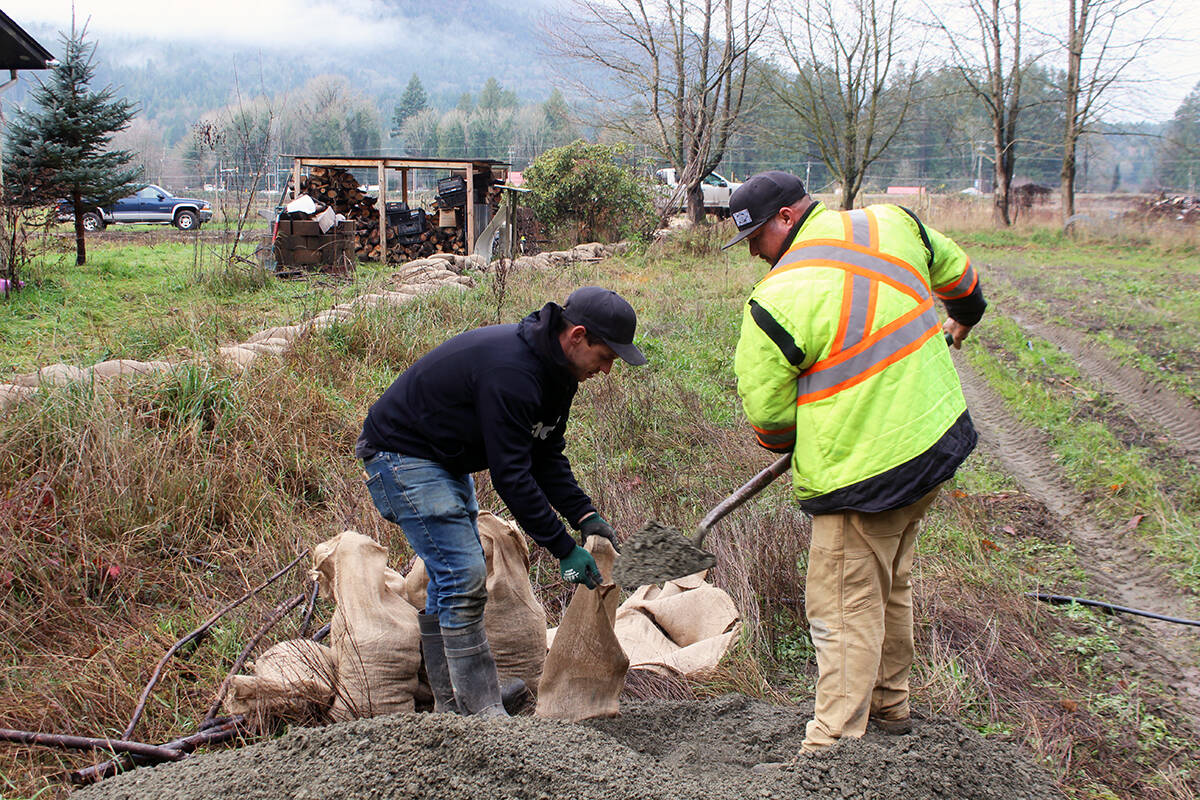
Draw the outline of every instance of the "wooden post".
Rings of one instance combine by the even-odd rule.
[[[407,205],[409,200],[409,170],[406,168],[401,170],[402,201]]]
[[[378,207],[381,256],[381,263],[386,265],[388,261],[386,206],[386,171],[382,161],[380,161],[377,168],[379,191]]]
[[[475,215],[474,208],[474,163],[469,163],[466,167],[466,215],[465,248],[467,255],[473,254],[474,238],[474,219]]]
[[[292,189],[292,195],[291,199],[296,199],[300,191],[301,171],[301,162],[299,158],[294,159]]]

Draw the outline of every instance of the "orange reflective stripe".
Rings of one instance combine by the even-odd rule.
[[[941,328],[934,319],[936,323],[919,335],[916,339],[890,354],[864,371],[849,377],[837,384],[799,396],[797,401],[798,405],[816,401],[832,395],[861,383],[918,350],[932,337],[941,332]]]
[[[879,273],[865,267],[845,261],[835,260],[833,253],[841,252],[839,248],[829,254],[782,264],[774,268],[766,277],[771,278],[794,269],[803,268],[831,268],[840,269],[858,274],[869,279],[878,280],[889,285],[918,302],[921,302],[929,296],[908,283],[897,280],[891,276]],[[806,253],[812,248],[805,248]]]
[[[867,312],[865,316],[862,338],[870,336],[875,316],[878,297],[878,282],[873,281],[870,283]]]
[[[969,275],[973,273],[973,267],[968,257],[963,273],[956,278],[944,284],[934,287],[936,291],[943,292],[949,292],[954,290],[963,282],[967,280]]]
[[[750,424],[756,433],[756,438],[759,444],[768,449],[777,450],[781,449],[786,450],[794,445],[796,425],[793,424],[787,427],[776,429],[763,429]]]
[[[841,310],[838,329],[831,347],[831,354],[840,352],[844,345],[848,325],[851,314],[851,309],[854,297],[854,274],[848,271],[844,275]]]
[[[878,222],[875,214],[872,210],[864,209],[863,212],[867,218],[868,231],[867,240],[864,244],[873,250],[877,250],[879,245]]]
[[[841,219],[844,233],[843,237],[843,241],[847,242],[851,242],[854,240],[853,231],[853,220],[847,212],[840,212]]]
[[[795,431],[797,425],[793,424],[786,427],[774,429],[762,428],[756,426],[751,423],[751,426],[756,433],[767,435],[775,435],[783,433],[787,433]]]
[[[797,382],[797,405],[816,401],[858,384],[915,351],[926,341],[941,329],[930,300],[882,329],[859,347],[844,352],[843,357],[827,359],[801,375]]]
[[[962,276],[952,283],[935,290],[940,299],[947,300],[953,300],[968,296],[974,291],[978,283],[978,275],[968,261],[967,267]],[[953,293],[955,289],[965,282],[967,283],[967,288],[957,293]]]
[[[899,290],[919,301],[931,295],[926,276],[901,259],[851,243],[828,239],[811,241],[786,253],[781,260],[760,282],[770,279],[797,266],[816,267],[824,266],[845,269],[850,264],[877,274],[866,276],[885,278]]]
[[[936,314],[933,310],[933,300],[928,299],[886,325],[874,334],[855,346],[844,350],[836,356],[831,355],[817,362],[801,374],[800,381],[805,378],[839,366],[848,361],[856,358],[871,348],[877,347],[882,340],[930,312],[936,322]]]

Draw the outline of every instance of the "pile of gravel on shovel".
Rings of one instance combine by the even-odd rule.
[[[947,719],[919,720],[912,735],[895,738],[873,733],[767,775],[750,772],[752,765],[794,757],[812,708],[771,706],[736,694],[694,702],[649,701],[625,703],[623,717],[577,725],[528,717],[494,720],[427,714],[398,715],[291,732],[276,740],[128,773],[75,793],[80,800],[220,798],[318,800],[333,798],[429,798],[439,800],[495,798],[598,800],[780,798],[858,798],[1039,800],[1060,797],[1050,776],[1010,744],[987,740]]]

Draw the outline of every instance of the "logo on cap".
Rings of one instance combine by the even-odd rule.
[[[733,219],[736,225],[740,227],[750,224],[752,218],[748,209],[741,209],[733,214]]]

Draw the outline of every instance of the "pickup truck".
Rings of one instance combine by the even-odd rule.
[[[109,223],[153,223],[172,224],[181,230],[191,230],[199,228],[202,223],[210,221],[213,215],[210,203],[203,200],[177,197],[158,185],[147,185],[134,194],[102,207],[89,204],[82,216],[83,228],[88,231],[102,230]],[[57,215],[59,222],[74,219],[74,209],[69,199],[58,202]]]
[[[703,196],[705,211],[714,214],[720,218],[726,218],[729,214],[729,200],[732,193],[741,183],[729,181],[713,171],[702,179],[701,186]],[[655,179],[666,188],[665,197],[669,197],[677,188],[676,173],[675,168],[665,168],[655,171]],[[677,203],[681,209],[686,206],[686,197],[681,195]]]

